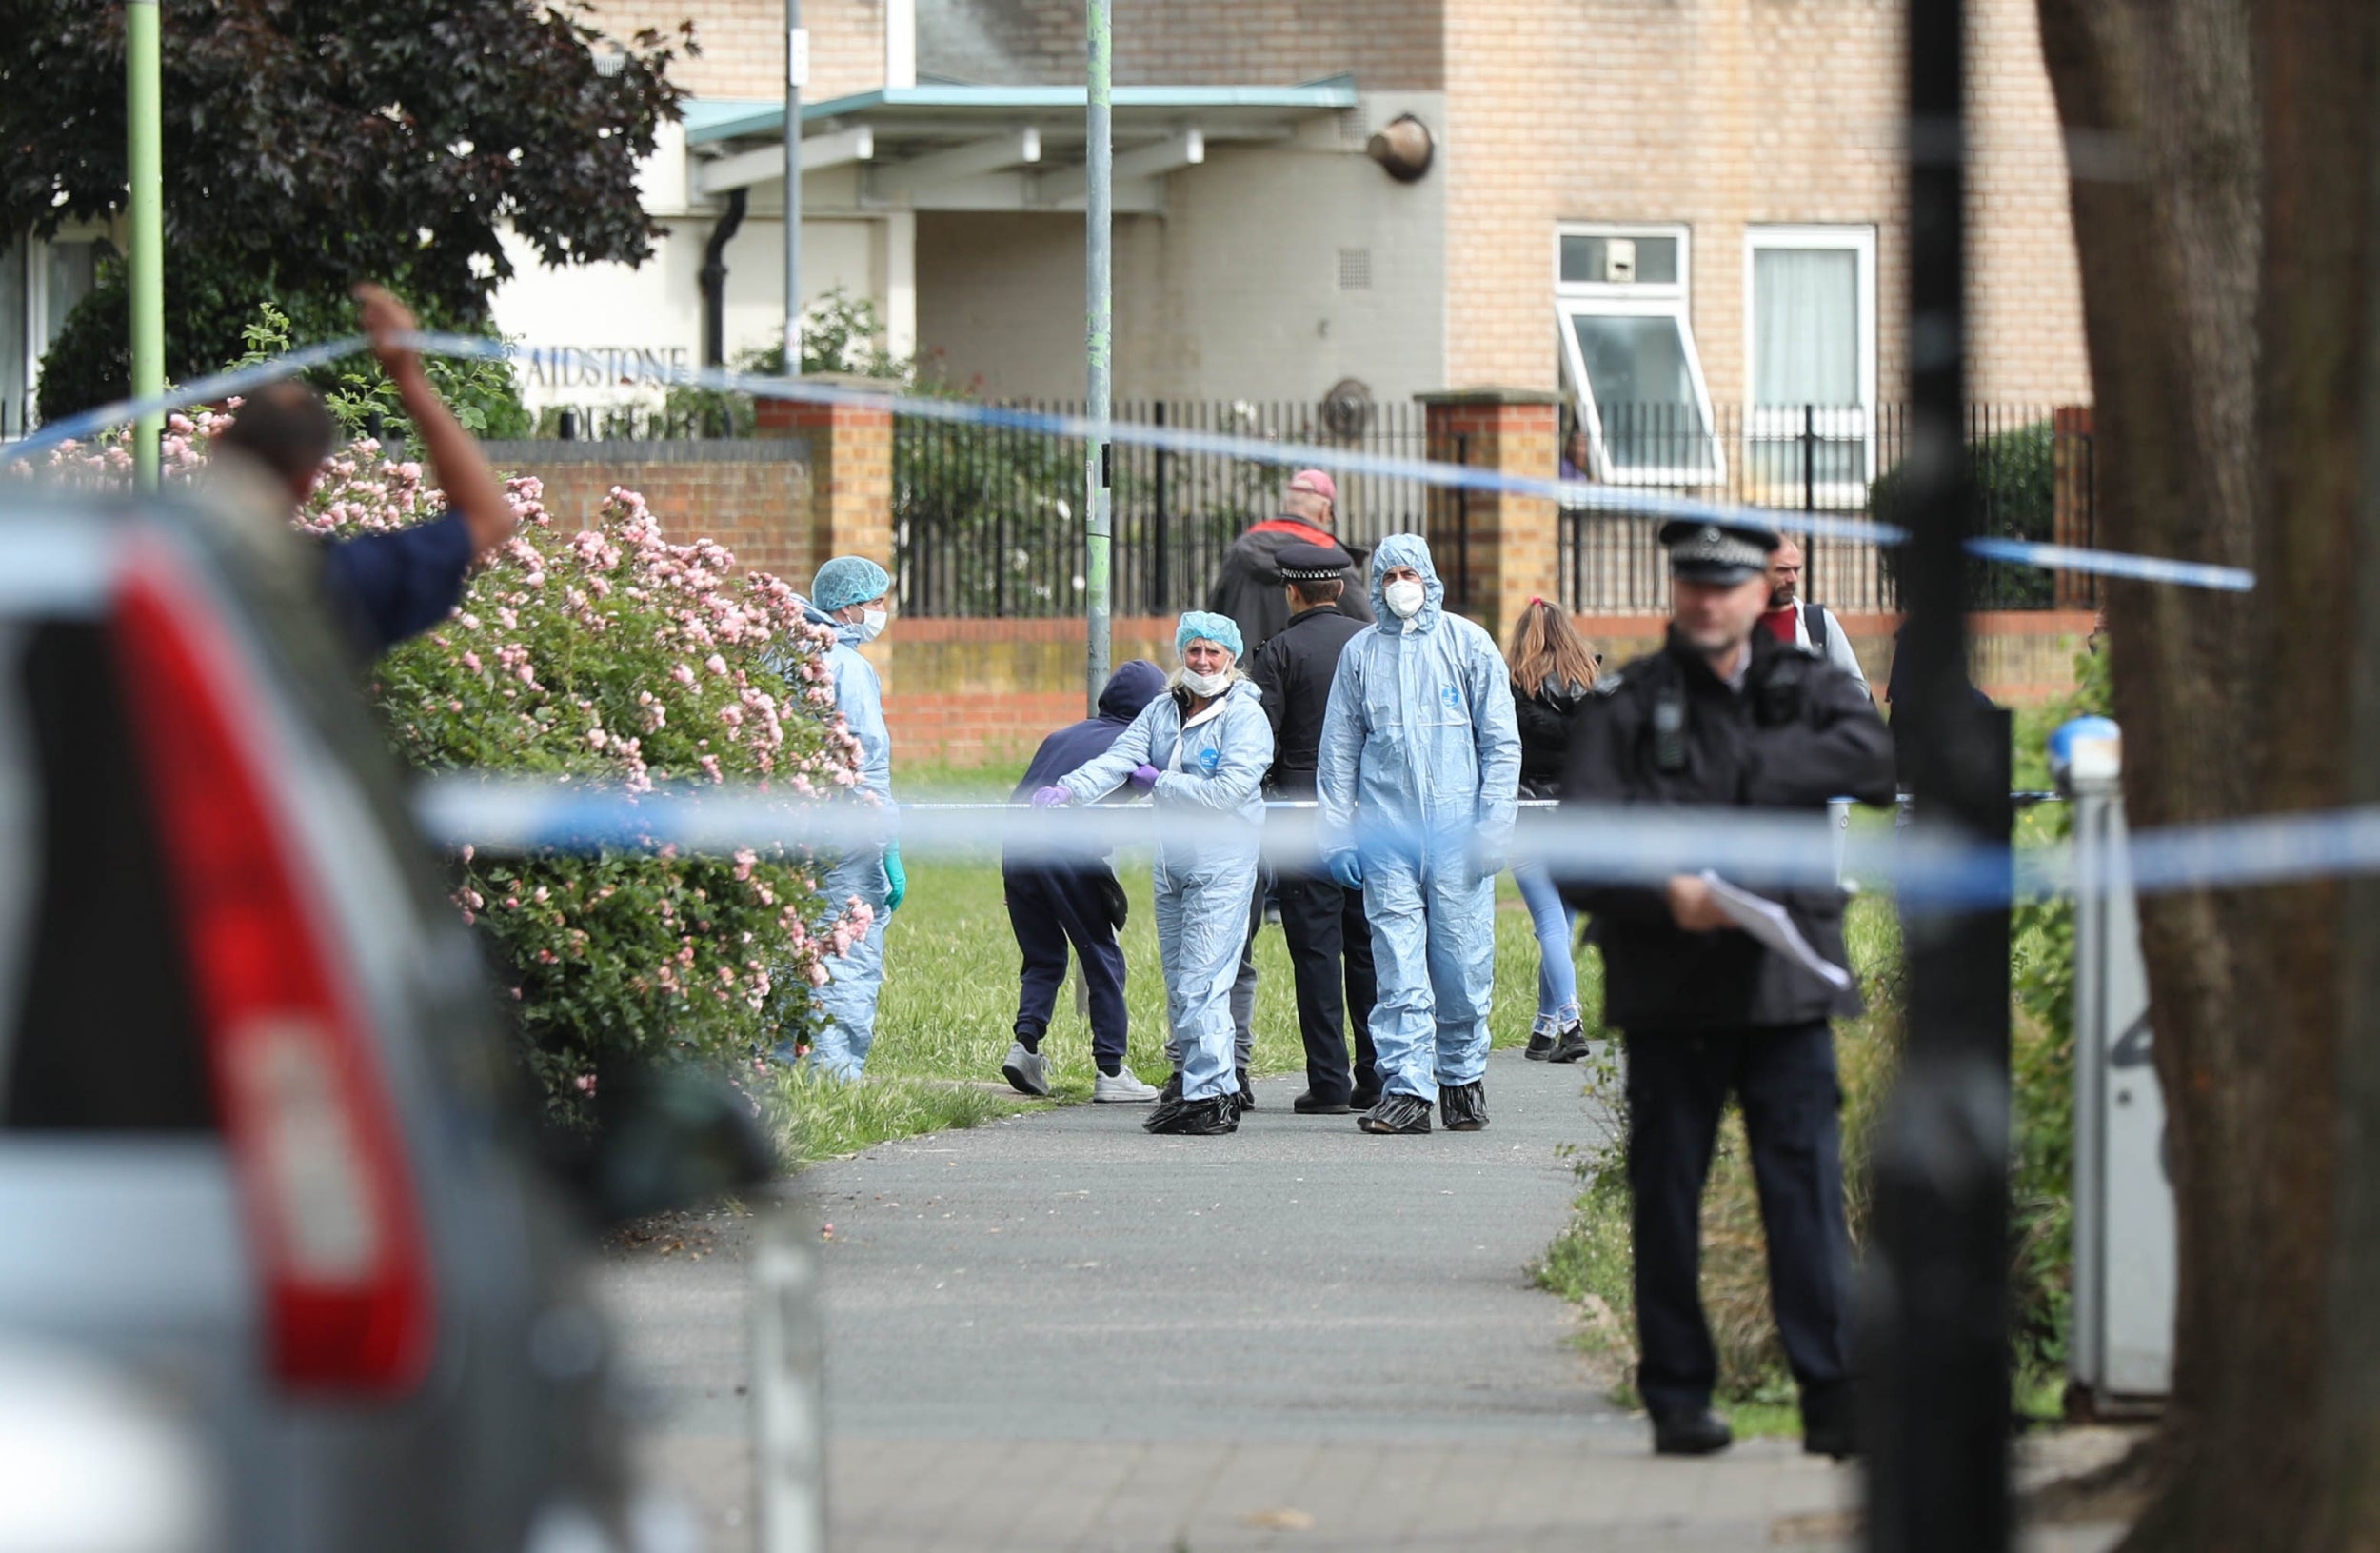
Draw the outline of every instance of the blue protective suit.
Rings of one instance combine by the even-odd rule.
[[[835,859],[820,883],[827,919],[843,915],[855,896],[874,911],[872,926],[841,957],[829,955],[823,960],[830,978],[813,1000],[823,1020],[813,1040],[811,1061],[818,1070],[843,1079],[859,1078],[874,1040],[877,1005],[882,986],[889,883],[881,846]],[[834,627],[838,641],[826,655],[836,705],[862,751],[859,786],[891,805],[890,742],[878,673],[858,651],[858,627],[837,622],[805,602],[805,618]],[[782,1057],[791,1057],[790,1039],[778,1049]]]
[[[1370,590],[1377,625],[1347,643],[1327,705],[1319,754],[1318,785],[1326,854],[1357,854],[1375,952],[1378,990],[1371,1025],[1384,1089],[1435,1100],[1438,1089],[1477,1082],[1484,1068],[1494,977],[1494,875],[1503,865],[1516,819],[1520,749],[1508,670],[1491,637],[1474,622],[1443,612],[1444,589],[1421,537],[1394,534],[1372,555]],[[1402,565],[1415,567],[1425,578],[1425,605],[1409,622],[1388,608],[1382,577]]]
[[[1155,914],[1168,999],[1169,1027],[1183,1066],[1183,1097],[1192,1100],[1238,1092],[1229,996],[1246,930],[1264,811],[1259,784],[1273,758],[1272,733],[1256,685],[1237,679],[1220,700],[1183,727],[1186,692],[1168,692],[1150,702],[1107,752],[1059,780],[1076,804],[1092,802],[1120,786],[1143,762],[1160,768],[1153,801],[1162,816],[1154,868]]]

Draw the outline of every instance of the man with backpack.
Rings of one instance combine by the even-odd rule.
[[[1767,577],[1770,588],[1769,608],[1760,616],[1761,624],[1776,640],[1826,660],[1868,689],[1868,682],[1847,634],[1831,609],[1823,606],[1799,600],[1805,566],[1803,553],[1793,537],[1783,536],[1768,563]]]

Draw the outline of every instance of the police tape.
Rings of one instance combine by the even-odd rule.
[[[90,438],[150,414],[161,414],[221,402],[357,353],[368,344],[362,336],[347,336],[296,349],[255,365],[228,369],[175,387],[156,396],[126,399],[46,423],[20,440],[0,446],[0,464],[29,459],[39,453]]]
[[[1351,838],[1329,833],[1315,805],[1276,806],[1259,828],[1232,812],[1157,811],[1147,801],[1039,808],[1018,804],[946,803],[894,806],[772,793],[745,786],[674,785],[638,795],[559,781],[442,776],[423,783],[415,812],[424,835],[446,851],[508,857],[605,852],[724,859],[788,853],[833,856],[899,842],[905,856],[1080,867],[1121,851],[1162,850],[1176,862],[1219,856],[1253,843],[1271,868],[1319,872],[1329,850],[1352,844],[1359,858],[1435,865],[1469,851],[1476,862],[1537,864],[1562,879],[1644,886],[1709,868],[1751,888],[1831,889],[1844,883],[1896,893],[1907,905],[1936,909],[1988,908],[2069,891],[2074,885],[2071,848],[2059,842],[2012,847],[1974,844],[1923,822],[1888,834],[1841,833],[1829,814],[1650,806],[1530,806],[1498,857],[1479,858],[1478,835],[1466,825],[1422,833],[1359,821]],[[2228,881],[2256,874],[2216,842],[2192,836],[2189,856]],[[2191,887],[2172,867],[2154,863],[2135,873],[2164,888]],[[2136,855],[2155,856],[2154,837],[2135,838]],[[2380,866],[2380,810],[2374,810],[2372,857]]]
[[[1543,479],[1460,465],[1371,454],[1348,448],[1113,420],[1104,421],[980,402],[887,393],[793,378],[637,361],[624,362],[634,377],[661,385],[1037,433],[1058,438],[1223,457],[1245,462],[1410,481],[1441,488],[1551,500],[1563,507],[1645,520],[1749,524],[1823,538],[1893,547],[1908,540],[1906,529],[1868,519],[1730,502],[1645,488]],[[213,375],[148,398],[125,400],[47,425],[19,443],[0,448],[0,465],[149,415],[212,403],[362,350],[367,342],[352,336],[300,348],[260,365]],[[2255,575],[2243,567],[2012,539],[1976,537],[1966,548],[1980,558],[2022,566],[2227,591],[2252,590]],[[426,354],[501,363],[561,364],[566,349],[440,332],[420,332],[403,341]]]
[[[898,840],[907,855],[1065,866],[1162,846],[1181,854],[1246,835],[1247,824],[1223,812],[1201,818],[1139,802],[1035,809],[1021,804],[948,803],[883,806],[846,800],[798,798],[742,786],[674,786],[637,795],[557,781],[442,776],[420,785],[414,811],[425,837],[446,850],[513,856],[605,851],[730,858],[743,851],[847,852]],[[1985,909],[2102,886],[2077,878],[2072,844],[2053,840],[2005,846],[1965,839],[1918,816],[1908,827],[1856,827],[1845,837],[1823,813],[1564,805],[1527,805],[1499,861],[1538,864],[1559,878],[1641,885],[1708,868],[1753,887],[1824,888],[1842,881],[1896,894],[1906,905],[1935,909]],[[2179,825],[2133,832],[2109,882],[2144,894],[2268,886],[2380,873],[2380,805]],[[1275,806],[1260,829],[1260,852],[1270,866],[1311,872],[1323,865],[1326,834],[1316,806]],[[1472,843],[1464,827],[1425,835],[1360,824],[1353,839],[1360,856],[1438,858]]]

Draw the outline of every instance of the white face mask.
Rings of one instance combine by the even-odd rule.
[[[887,611],[882,609],[864,608],[858,626],[858,634],[862,642],[870,642],[878,638],[885,629],[889,616]]]
[[[1426,587],[1421,581],[1401,580],[1387,585],[1384,589],[1385,602],[1390,609],[1401,619],[1410,619],[1420,611],[1426,600]]]
[[[1227,668],[1217,673],[1207,674],[1185,670],[1182,679],[1182,685],[1198,697],[1210,699],[1220,695],[1230,686],[1233,671]]]

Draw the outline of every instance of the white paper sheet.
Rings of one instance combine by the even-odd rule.
[[[1769,948],[1783,955],[1840,991],[1851,987],[1854,980],[1848,970],[1823,958],[1814,949],[1780,904],[1751,892],[1723,879],[1714,871],[1705,870],[1701,876],[1735,925]]]

